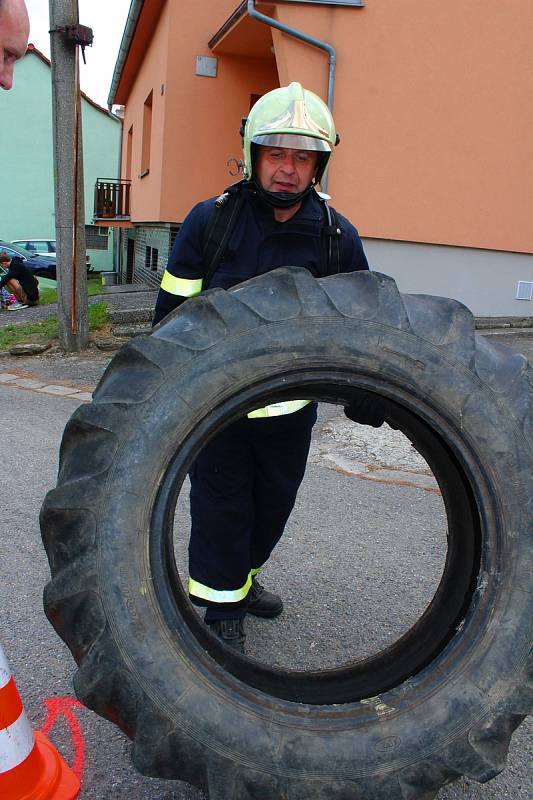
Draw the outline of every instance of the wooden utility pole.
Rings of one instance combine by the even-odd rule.
[[[77,0],[49,0],[51,49],[52,101],[54,167],[55,222],[57,245],[57,278],[59,333],[60,346],[67,352],[79,351],[87,347],[89,336],[87,286],[84,196],[81,107],[79,84],[79,47],[72,34],[79,21]]]

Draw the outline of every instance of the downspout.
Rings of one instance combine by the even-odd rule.
[[[291,36],[314,46],[327,52],[329,57],[328,90],[327,104],[331,112],[333,111],[334,90],[335,84],[336,56],[336,52],[334,47],[328,43],[317,39],[296,29],[290,27],[270,17],[259,12],[255,8],[255,0],[248,0],[248,5],[247,10],[250,17],[277,29]],[[326,171],[321,188],[324,193],[327,193],[328,175]]]

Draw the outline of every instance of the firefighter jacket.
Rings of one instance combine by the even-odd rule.
[[[297,266],[306,268],[316,277],[322,276],[325,219],[323,204],[314,190],[303,199],[301,209],[289,220],[281,223],[275,220],[273,210],[251,189],[245,189],[242,206],[220,261],[210,281],[209,288],[219,287],[226,289],[253,277],[283,266]],[[215,197],[196,205],[185,219],[176,238],[157,299],[153,323],[156,324],[186,299],[202,292],[206,268],[204,254],[205,235],[215,208]],[[357,231],[347,219],[335,211],[335,217],[340,230],[339,243],[339,263],[335,271],[346,272],[368,269],[368,263]]]

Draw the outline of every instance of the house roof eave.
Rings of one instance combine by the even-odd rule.
[[[97,110],[121,124],[121,119],[110,111],[99,104],[91,98],[82,90],[80,90],[81,96],[92,106]],[[27,48],[26,55],[33,54],[39,58],[44,63],[51,68],[51,60],[35,46],[31,43],[29,43]]]
[[[114,71],[108,98],[108,106],[110,107],[114,104],[122,105],[126,103],[127,96],[146,53],[146,45],[152,38],[164,8],[169,0],[131,0],[131,3]]]
[[[208,48],[213,49],[216,45],[226,34],[233,26],[237,24],[240,20],[247,12],[247,0],[243,0],[240,4],[214,35],[211,38],[208,43]]]
[[[248,12],[249,3],[244,0],[226,20],[208,42],[208,46],[215,55],[225,54],[259,58],[273,58],[271,29],[255,19]],[[275,14],[277,0],[269,0],[260,3],[261,9],[270,14]]]
[[[117,91],[122,75],[122,71],[129,52],[138,20],[144,4],[144,0],[132,0],[121,41],[111,83],[108,99],[108,105],[110,109],[114,103]]]

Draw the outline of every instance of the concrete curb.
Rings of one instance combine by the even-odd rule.
[[[154,310],[153,306],[143,306],[145,307],[117,309],[109,308],[108,316],[112,326],[114,335],[121,337],[130,337],[142,334],[149,334],[151,330],[151,322]],[[517,318],[503,317],[488,318],[483,316],[475,319],[475,329],[485,335],[504,335],[510,337],[533,335],[533,317],[521,317]]]
[[[493,329],[533,329],[533,316],[531,317],[479,317],[475,318],[475,328],[478,330]],[[113,308],[109,308],[109,318],[111,322],[115,322],[119,324],[145,322],[151,322],[154,310],[154,305],[132,308],[127,308],[121,309]]]
[[[117,337],[134,337],[143,334],[149,335],[152,329],[150,323],[144,324],[141,323],[137,324],[127,324],[113,325],[112,328],[113,335]]]
[[[148,308],[113,309],[108,309],[108,317],[111,323],[124,324],[151,323],[153,312],[153,307]]]
[[[477,330],[494,329],[533,329],[533,317],[496,317],[492,318],[482,317],[475,318],[475,326]]]

